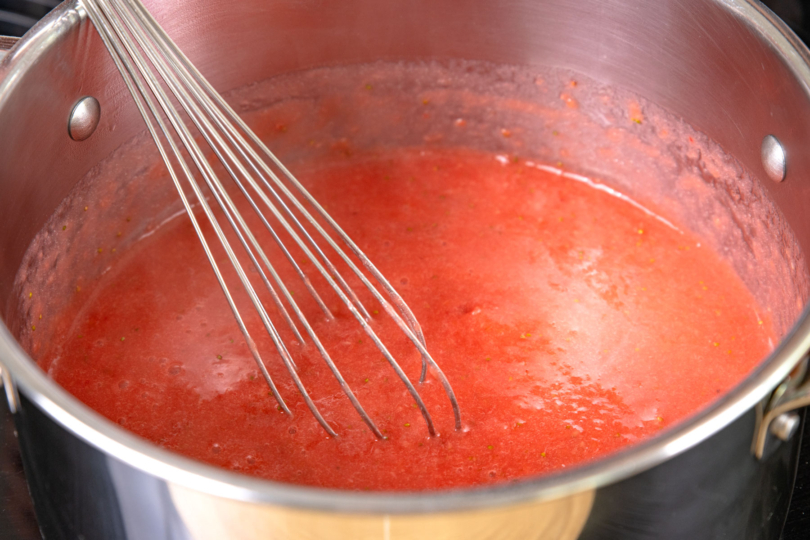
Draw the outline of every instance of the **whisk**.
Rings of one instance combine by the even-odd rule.
[[[399,377],[420,410],[431,436],[437,435],[433,420],[420,394],[371,325],[369,312],[326,254],[339,257],[366,288],[421,355],[422,368],[418,383],[423,383],[430,365],[451,403],[457,430],[462,428],[458,403],[447,377],[427,351],[422,329],[406,303],[368,258],[294,176],[262,142],[188,60],[139,0],[80,0],[113,59],[159,151],[249,349],[280,408],[288,414],[292,414],[272,378],[236,304],[184,188],[185,181],[224,250],[287,371],[312,414],[329,435],[338,436],[313,401],[298,374],[294,359],[263,303],[204,194],[199,177],[203,181],[273,301],[278,315],[285,320],[300,344],[305,343],[301,327],[366,425],[379,438],[385,438],[353,393],[234,202],[196,139],[203,138],[238,190],[266,228],[279,249],[328,319],[335,318],[283,241],[278,231],[284,230],[344,304]],[[346,250],[361,263],[364,273]],[[273,226],[265,211],[275,219]],[[196,138],[188,121],[197,131]],[[316,215],[328,226],[321,225]]]

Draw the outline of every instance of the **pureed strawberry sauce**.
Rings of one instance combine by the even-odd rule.
[[[28,315],[27,346],[44,370],[75,397],[119,425],[166,448],[227,469],[285,482],[358,490],[421,490],[500,482],[574,466],[650,436],[702,408],[741,380],[771,350],[776,339],[772,312],[760,306],[730,263],[685,224],[596,176],[575,175],[562,160],[588,144],[566,127],[580,112],[583,83],[559,74],[531,80],[535,87],[555,86],[548,106],[516,108],[544,118],[549,148],[532,151],[522,140],[520,126],[472,118],[480,102],[447,83],[437,92],[403,96],[401,87],[387,90],[414,111],[407,127],[424,123],[423,144],[369,145],[362,132],[383,133],[377,122],[357,122],[345,111],[370,109],[384,85],[402,76],[403,65],[321,71],[320,83],[344,87],[353,104],[326,97],[311,103],[251,104],[250,122],[260,135],[280,147],[310,146],[320,150],[294,168],[300,179],[397,288],[422,325],[429,349],[458,395],[464,429],[455,432],[449,403],[433,375],[419,387],[441,435],[430,438],[418,409],[379,352],[318,276],[312,280],[337,318],[328,322],[293,273],[283,269],[285,280],[343,374],[387,439],[377,440],[358,417],[312,344],[302,346],[282,327],[306,388],[340,437],[329,438],[307,410],[245,297],[237,299],[269,370],[294,414],[281,414],[249,352],[189,222],[168,195],[163,205],[143,203],[143,186],[169,183],[152,153],[134,174],[140,187],[97,187],[125,177],[134,157],[145,153],[148,142],[128,148],[118,163],[97,169],[80,193],[62,206],[38,240],[18,280]],[[650,160],[663,159],[630,132],[656,120],[635,100],[612,109],[626,116],[607,132],[593,159],[622,160],[628,148]],[[374,326],[414,382],[419,375],[419,357],[369,295],[361,292]],[[443,121],[449,129],[489,134],[464,147],[435,134],[430,127]],[[682,140],[688,150],[695,137],[658,125],[654,136]],[[282,84],[282,91],[316,86],[306,73]],[[71,276],[56,271],[44,280],[35,268],[70,264]],[[47,300],[53,280],[61,280],[68,297]],[[389,131],[403,121],[402,107],[390,107]],[[281,257],[266,234],[259,234],[273,261]],[[528,155],[552,153],[560,159],[541,161]],[[713,218],[718,231],[727,225],[719,211]],[[449,117],[462,103],[469,115]],[[551,148],[562,137],[570,137],[566,148]],[[269,314],[283,327],[267,297]],[[215,250],[217,260],[226,265],[223,250]],[[303,269],[313,271],[298,252]]]

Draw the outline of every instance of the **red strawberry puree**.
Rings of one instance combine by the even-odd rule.
[[[696,238],[624,197],[530,162],[468,150],[400,150],[314,164],[298,175],[402,294],[423,327],[428,347],[456,391],[465,429],[455,432],[450,406],[434,374],[420,388],[440,434],[432,438],[404,386],[338,300],[318,278],[313,281],[337,317],[329,323],[292,273],[284,277],[353,390],[388,439],[377,440],[356,414],[310,342],[302,347],[282,328],[307,389],[340,436],[331,439],[309,413],[243,296],[238,299],[267,365],[294,414],[281,414],[248,350],[186,216],[179,217],[119,256],[98,282],[83,285],[79,307],[59,316],[65,332],[40,355],[41,366],[64,388],[109,419],[163,447],[218,466],[284,482],[360,490],[422,490],[492,483],[549,472],[593,459],[650,436],[703,407],[740,380],[771,350],[772,327],[732,268]],[[367,293],[362,295],[374,325],[414,382],[419,377],[419,357]],[[268,299],[268,312],[278,316]]]

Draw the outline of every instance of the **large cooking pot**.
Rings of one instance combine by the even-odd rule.
[[[0,309],[6,324],[0,327],[0,358],[6,394],[15,417],[25,467],[42,533],[46,539],[399,538],[631,539],[778,538],[788,506],[797,457],[799,416],[791,413],[807,403],[803,360],[810,346],[810,318],[806,309],[785,328],[783,339],[756,372],[707,409],[657,437],[599,461],[551,475],[493,487],[424,493],[353,493],[293,486],[241,476],[172,454],[130,434],[82,405],[44,376],[15,338],[14,276],[32,239],[80,177],[143,129],[124,86],[79,2],[69,1],[57,8],[13,47],[0,64]],[[517,65],[563,67],[628,90],[662,106],[714,139],[757,177],[757,188],[774,202],[798,250],[810,253],[810,153],[803,150],[810,139],[810,54],[794,35],[761,4],[742,0],[526,0],[454,2],[450,0],[379,1],[257,0],[240,2],[181,0],[149,3],[150,10],[221,92],[296,69],[387,59],[465,59]],[[75,103],[87,94],[98,98],[103,112],[97,132],[83,143],[70,139],[66,122]],[[769,160],[771,177],[781,180],[780,157],[788,157],[785,180],[775,183],[763,167],[763,156]],[[804,307],[806,290],[797,285],[786,293]],[[797,275],[807,275],[803,257],[796,256]],[[767,134],[776,139],[761,152]]]

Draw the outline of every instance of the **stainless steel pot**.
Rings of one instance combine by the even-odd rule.
[[[594,463],[553,475],[496,487],[429,493],[350,493],[291,486],[236,475],[171,454],[131,435],[91,411],[56,386],[36,367],[13,337],[14,278],[29,242],[79,178],[142,128],[132,104],[79,2],[62,4],[12,48],[0,65],[0,302],[6,325],[0,327],[0,355],[6,392],[15,417],[37,515],[45,538],[123,539],[294,538],[546,538],[550,539],[653,538],[778,538],[789,500],[798,444],[794,410],[808,402],[802,363],[810,346],[810,320],[807,310],[755,373],[705,411],[656,438]],[[756,175],[794,233],[802,252],[810,253],[810,222],[804,209],[810,207],[810,154],[802,150],[810,137],[810,54],[788,29],[759,3],[736,0],[617,0],[465,2],[414,0],[409,2],[290,0],[227,2],[150,2],[150,8],[204,73],[223,91],[294,69],[383,59],[460,58],[510,64],[561,66],[634,92],[664,107],[716,140]],[[98,98],[104,112],[96,134],[82,143],[69,138],[66,122],[73,105],[86,94]],[[775,135],[789,160],[783,182],[771,182],[762,166],[761,143],[768,134]],[[770,147],[770,165],[780,165],[778,152]]]

